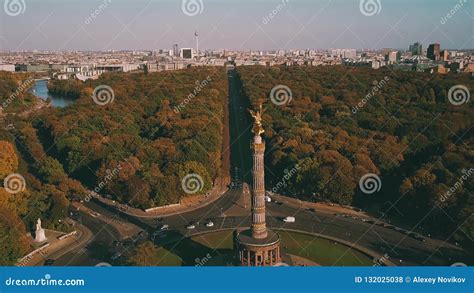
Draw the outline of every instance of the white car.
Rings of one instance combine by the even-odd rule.
[[[295,221],[295,217],[293,217],[287,216],[289,217],[285,217],[283,220],[283,222],[288,223],[294,223]]]
[[[120,258],[122,255],[122,254],[118,252],[111,257],[112,260],[116,260]]]
[[[191,230],[195,229],[196,228],[195,224],[191,224],[187,226],[186,229]]]
[[[164,225],[159,229],[161,230],[165,230],[169,229],[169,225],[166,224]]]
[[[267,202],[271,202],[272,200],[270,196],[265,196],[266,203]]]
[[[210,220],[207,224],[206,222],[206,227],[213,227],[214,225],[215,224],[211,221]]]

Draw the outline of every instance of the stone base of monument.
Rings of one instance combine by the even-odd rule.
[[[40,243],[42,243],[46,241],[47,239],[45,235],[45,231],[44,229],[40,229],[35,232],[35,242]]]
[[[247,229],[237,234],[236,239],[239,250],[239,258],[241,266],[272,266],[281,263],[280,240],[279,234],[267,229],[268,236],[263,239],[259,239],[253,238],[251,229]]]
[[[58,237],[59,237],[65,234],[65,233],[57,231],[45,229],[43,229],[44,233],[44,240],[40,242],[36,241],[36,236],[34,231],[33,234],[29,233],[29,241],[32,247],[37,248],[42,246],[46,243],[48,243],[56,241]]]

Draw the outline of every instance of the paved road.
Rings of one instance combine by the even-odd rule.
[[[267,222],[269,227],[291,229],[319,234],[349,242],[373,251],[380,255],[387,254],[393,263],[404,265],[450,265],[457,262],[465,262],[466,252],[455,246],[435,240],[428,239],[422,242],[393,229],[364,222],[360,220],[319,211],[303,210],[299,207],[291,204],[275,203],[267,203]],[[221,198],[207,206],[181,214],[166,217],[160,220],[151,218],[138,218],[127,215],[110,207],[101,207],[96,204],[91,203],[87,206],[110,218],[115,218],[130,222],[151,234],[158,227],[163,224],[168,224],[171,230],[176,231],[183,236],[188,236],[216,229],[234,229],[238,227],[248,227],[250,223],[249,212],[242,209],[242,214],[232,217],[227,217],[226,212],[237,205],[242,194],[240,190],[228,190]],[[250,178],[250,167],[251,161],[249,144],[251,139],[249,117],[246,112],[247,106],[232,71],[229,76],[229,90],[231,95],[230,104],[231,150],[232,172],[238,167],[238,176],[248,182]],[[85,215],[83,223],[96,234],[95,242],[107,247],[111,247],[113,240],[117,238],[118,233],[102,228],[104,224]],[[105,260],[94,258],[89,248],[88,252],[79,255],[71,253],[61,258],[58,264],[65,265],[89,265]],[[296,216],[296,223],[283,223],[281,219],[287,216]],[[210,218],[214,219],[214,228],[205,228],[205,221]],[[192,222],[199,222],[195,230],[189,230],[185,227]]]
[[[81,210],[77,219],[80,224],[88,228],[92,233],[92,237],[85,242],[79,237],[80,245],[75,244],[75,248],[57,258],[54,264],[56,266],[93,266],[99,263],[109,261],[114,251],[113,247],[114,242],[123,240],[123,233],[128,231],[130,224],[126,222],[127,228],[120,231],[117,229],[123,221],[118,215],[93,203],[87,203],[86,207],[96,212],[98,214],[93,216],[87,211]],[[136,231],[141,231],[137,226]]]

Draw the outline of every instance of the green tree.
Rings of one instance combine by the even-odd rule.
[[[58,184],[67,178],[67,176],[60,162],[53,158],[49,157],[47,157],[41,161],[38,170],[39,175],[48,183],[53,184]]]
[[[135,249],[133,253],[128,260],[131,266],[158,266],[160,262],[159,253],[158,249],[151,241],[147,241],[140,245]]]

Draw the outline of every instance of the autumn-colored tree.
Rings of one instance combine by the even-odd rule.
[[[27,239],[25,226],[19,217],[12,211],[6,208],[0,206],[0,266],[10,266],[15,264],[17,260],[26,254],[30,248]]]
[[[128,260],[131,266],[157,266],[160,264],[159,251],[157,247],[150,241],[147,241],[140,245],[135,249],[133,253]]]
[[[9,142],[0,140],[0,180],[1,180],[10,174],[15,172],[18,168],[18,158],[15,151],[14,146]]]

